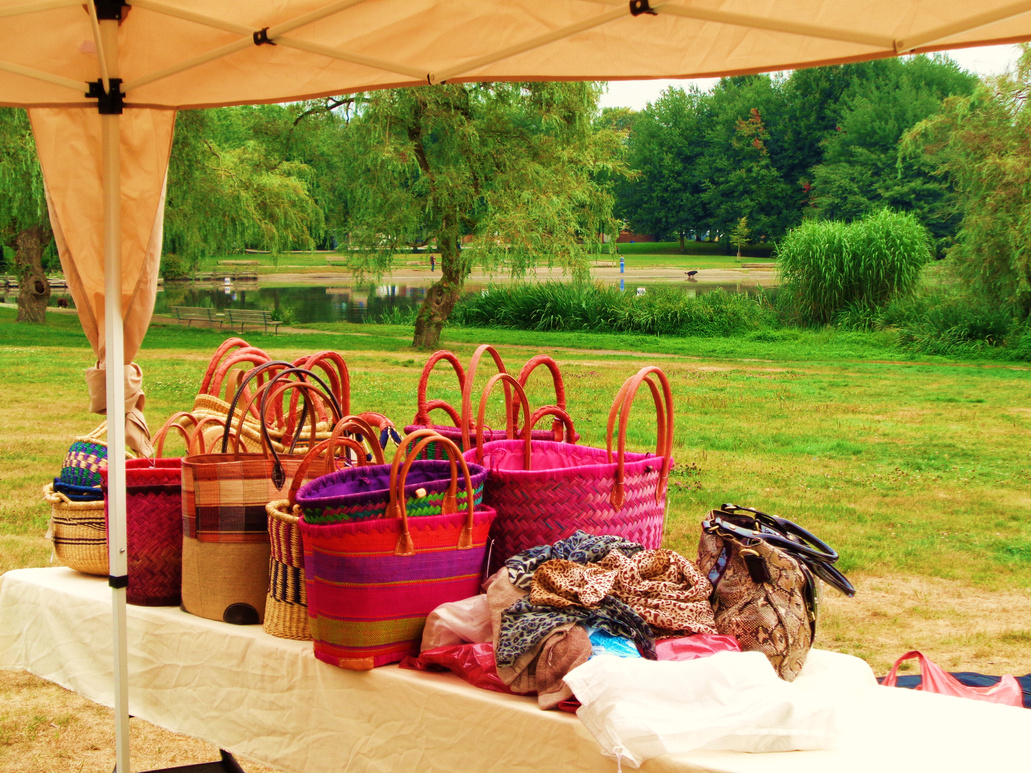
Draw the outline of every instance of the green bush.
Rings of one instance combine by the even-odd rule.
[[[458,324],[482,327],[500,327],[538,331],[580,331],[708,337],[738,335],[768,327],[774,323],[773,311],[763,295],[759,299],[718,290],[694,298],[686,296],[679,288],[660,288],[639,296],[613,287],[550,282],[539,284],[524,284],[492,287],[484,294],[463,298],[451,317]]]
[[[925,228],[911,215],[882,210],[848,224],[836,221],[807,221],[787,234],[777,250],[777,260],[783,283],[780,302],[787,305],[786,314],[804,324],[829,324],[841,313],[852,319],[865,318],[866,311],[881,308],[893,299],[910,293],[916,285],[922,267],[930,258],[930,240]]]

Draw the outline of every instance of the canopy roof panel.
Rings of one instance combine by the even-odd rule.
[[[1031,41],[1031,1],[969,0],[656,0],[440,0],[284,0],[259,4],[248,0],[136,0],[125,10],[119,33],[120,72],[128,105],[175,108],[278,101],[388,87],[475,80],[542,80],[704,77],[787,69],[968,46]],[[95,105],[85,94],[85,84],[98,79],[103,71],[91,17],[81,0],[0,0],[0,105]]]

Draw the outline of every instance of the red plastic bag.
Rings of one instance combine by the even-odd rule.
[[[985,687],[964,685],[954,677],[918,651],[910,651],[897,660],[883,683],[884,686],[896,686],[898,666],[904,661],[915,658],[919,660],[922,678],[921,683],[914,689],[928,692],[978,700],[1023,708],[1023,697],[1020,685],[1012,675],[1004,675],[997,684]]]
[[[398,665],[403,668],[426,671],[433,670],[450,670],[474,686],[502,693],[511,693],[509,687],[501,681],[497,674],[493,645],[488,642],[454,645],[447,645],[424,651],[418,657],[408,656]]]

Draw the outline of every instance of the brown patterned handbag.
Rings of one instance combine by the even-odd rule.
[[[697,566],[713,585],[712,602],[718,633],[736,637],[743,651],[763,651],[781,678],[791,682],[800,672],[815,637],[819,591],[817,576],[851,598],[855,591],[850,582],[833,565],[839,557],[834,550],[797,524],[753,509],[724,504],[703,519]]]

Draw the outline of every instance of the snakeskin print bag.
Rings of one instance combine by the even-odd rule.
[[[836,552],[805,529],[787,520],[753,509],[723,503],[719,509],[711,511],[703,521],[697,564],[713,585],[711,599],[718,633],[736,637],[743,651],[763,651],[781,678],[791,682],[800,672],[815,636],[819,594],[818,577],[850,597],[856,592],[845,576],[833,566],[839,557]]]

